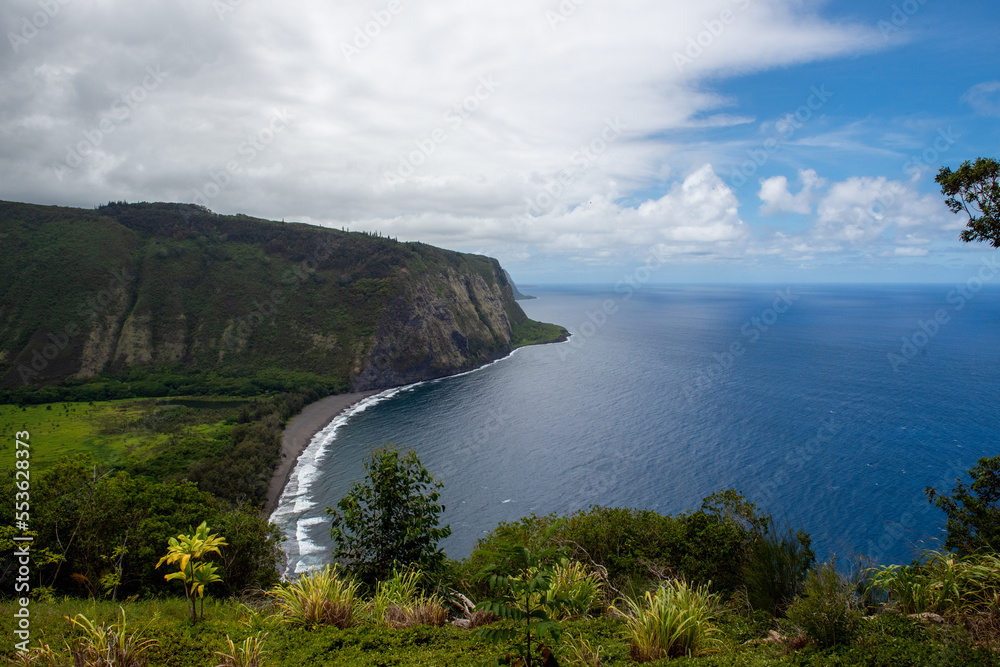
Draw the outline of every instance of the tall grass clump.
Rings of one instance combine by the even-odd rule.
[[[40,640],[38,640],[39,645],[31,648],[27,651],[16,651],[13,656],[5,658],[3,664],[10,665],[14,667],[64,667],[67,663],[67,659],[62,655]]]
[[[395,628],[404,628],[419,625],[443,626],[447,619],[447,612],[437,595],[426,596],[421,593],[418,586],[423,573],[419,570],[401,571],[394,569],[391,579],[377,582],[374,597],[369,606],[369,612],[373,622]]]
[[[556,616],[561,620],[585,615],[595,607],[602,593],[602,584],[597,574],[592,571],[586,564],[568,559],[563,559],[554,567],[551,585],[545,592],[545,600],[565,599],[570,603]]]
[[[377,582],[374,597],[369,607],[369,612],[373,621],[380,624],[385,622],[386,614],[390,606],[409,603],[418,595],[418,586],[421,575],[419,570],[400,571],[394,568],[391,579]]]
[[[581,637],[575,637],[571,635],[567,635],[563,641],[564,654],[563,663],[568,666],[577,667],[602,667],[603,663],[600,654],[603,647],[599,644],[595,646],[589,641]]]
[[[624,611],[614,609],[626,617],[627,632],[631,639],[631,657],[638,662],[643,662],[665,658],[700,655],[713,649],[718,641],[714,636],[719,633],[712,623],[719,607],[717,596],[709,592],[708,585],[692,586],[682,580],[672,580],[663,584],[654,592],[646,592],[641,603],[626,598],[628,608]]]
[[[128,630],[124,608],[119,606],[121,613],[113,624],[97,624],[82,614],[78,614],[70,620],[73,626],[82,632],[82,636],[73,642],[69,647],[75,665],[85,665],[89,667],[143,667],[147,665],[146,651],[158,643],[154,639],[143,639],[139,633]]]
[[[264,650],[263,643],[268,634],[259,634],[249,637],[239,645],[235,645],[227,633],[226,638],[229,648],[229,653],[215,652],[222,660],[216,667],[262,667]]]
[[[835,558],[809,571],[802,595],[787,609],[787,618],[790,623],[805,633],[807,637],[821,647],[850,644],[858,632],[861,620],[861,614],[849,583],[836,571],[836,562]]]
[[[279,585],[270,592],[276,600],[279,613],[284,621],[291,624],[309,626],[332,625],[342,629],[353,626],[357,623],[358,589],[359,585],[351,579],[341,577],[335,567],[328,565],[324,568],[302,575],[290,584]]]

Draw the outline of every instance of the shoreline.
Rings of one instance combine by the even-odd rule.
[[[269,517],[275,510],[300,456],[305,450],[314,436],[327,426],[339,415],[352,406],[364,399],[379,393],[381,391],[366,391],[353,393],[331,395],[308,405],[299,413],[290,419],[282,432],[281,459],[272,476],[265,505],[265,511]]]
[[[392,388],[332,395],[308,405],[299,413],[291,418],[283,430],[280,461],[272,476],[264,508],[269,518],[277,508],[280,498],[300,457],[314,437],[339,415],[362,400],[387,391]],[[569,332],[563,327],[563,335],[557,340],[533,342],[513,348],[504,356],[470,370],[419,382],[433,381],[463,375],[483,369],[511,356],[519,349],[525,347],[565,342],[570,338]]]

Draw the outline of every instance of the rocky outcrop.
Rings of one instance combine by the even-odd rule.
[[[353,381],[353,390],[358,391],[395,386],[439,377],[475,368],[506,355],[511,351],[514,326],[525,318],[513,302],[511,288],[498,263],[492,262],[493,273],[489,281],[478,273],[462,273],[454,269],[408,281],[399,296],[389,304],[361,371]]]

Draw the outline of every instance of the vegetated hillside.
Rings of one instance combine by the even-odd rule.
[[[9,390],[85,380],[98,375],[132,378],[200,371],[233,378],[270,373],[299,374],[342,390],[382,388],[468,370],[507,354],[516,345],[559,339],[564,329],[530,321],[516,303],[500,264],[492,258],[443,250],[431,246],[301,224],[215,214],[202,207],[172,203],[110,204],[91,210],[0,202],[0,386]]]

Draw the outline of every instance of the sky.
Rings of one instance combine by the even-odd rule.
[[[0,13],[0,200],[92,208],[112,200],[193,202],[226,213],[360,230],[497,257],[519,284],[616,282],[629,275],[663,283],[766,282],[948,282],[968,280],[996,252],[987,245],[959,241],[968,218],[950,213],[934,179],[940,167],[998,155],[1000,99],[1000,6],[995,1],[890,0],[506,0],[502,2],[372,0],[332,3],[327,0],[184,0],[146,3],[118,0],[4,0]]]

